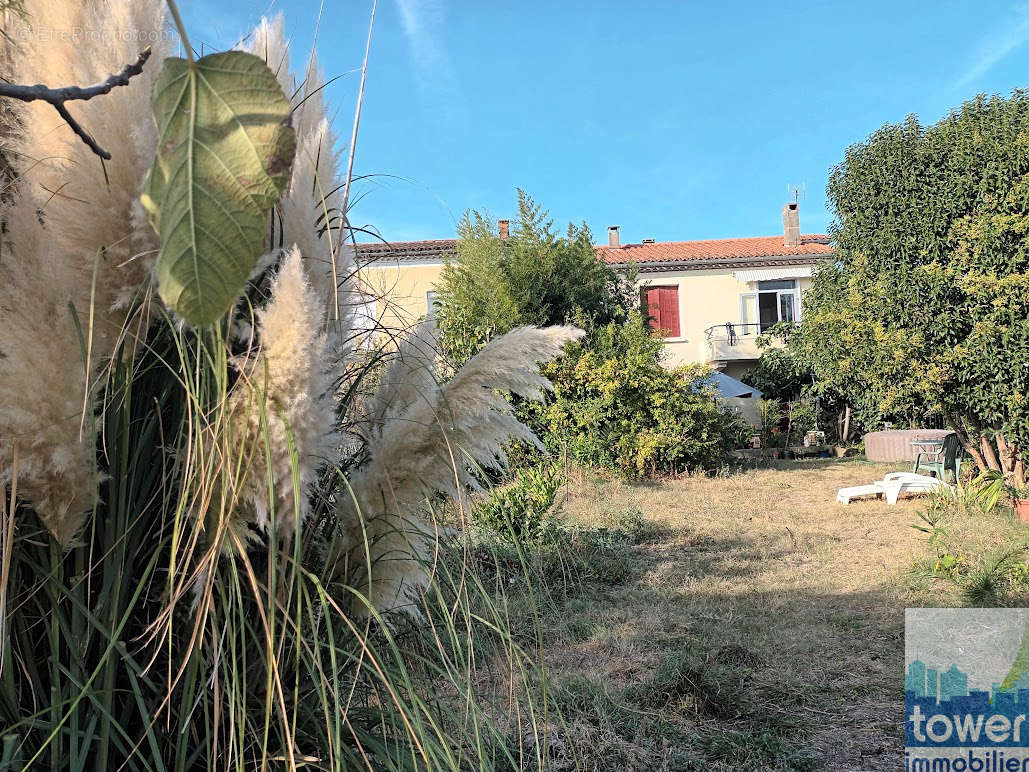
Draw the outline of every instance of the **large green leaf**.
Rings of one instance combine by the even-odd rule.
[[[162,244],[156,265],[159,292],[164,302],[193,325],[208,325],[218,319],[237,299],[262,251],[269,209],[277,202],[288,180],[295,149],[295,135],[289,124],[290,106],[273,73],[260,58],[241,51],[213,54],[192,62],[178,58],[168,58],[153,90],[153,108],[160,136],[157,155],[142,200]]]

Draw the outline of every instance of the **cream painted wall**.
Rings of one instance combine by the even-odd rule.
[[[727,323],[740,323],[740,295],[756,291],[757,284],[740,281],[734,275],[734,269],[711,269],[641,274],[637,284],[641,288],[648,286],[678,286],[680,327],[680,336],[666,339],[666,346],[669,353],[668,361],[670,365],[693,362],[707,362],[705,329]],[[726,367],[726,374],[736,377],[752,365],[741,366],[735,363]],[[797,283],[802,295],[811,285],[811,278],[800,278]]]
[[[680,337],[666,339],[669,365],[707,361],[705,329],[728,322],[740,323],[740,294],[756,291],[756,283],[742,282],[735,278],[733,269],[711,269],[641,274],[637,283],[640,288],[647,286],[679,286]],[[389,327],[408,327],[427,313],[427,293],[433,290],[442,273],[444,263],[416,263],[380,261],[360,268],[359,278],[366,290],[377,298],[376,311],[380,323]],[[730,362],[725,369],[726,374],[737,378],[752,366],[752,362]],[[800,278],[797,282],[802,294],[811,286],[811,278]]]
[[[444,263],[405,263],[380,261],[363,267],[359,271],[359,280],[367,293],[377,298],[376,305],[377,317],[381,324],[390,328],[407,327],[427,314],[427,293],[433,291],[442,273]]]

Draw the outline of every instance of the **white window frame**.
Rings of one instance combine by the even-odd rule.
[[[380,318],[378,312],[378,300],[376,296],[363,290],[357,290],[353,295],[352,311],[353,315],[353,323],[355,331],[358,336],[358,347],[370,350],[374,345],[374,334],[377,329]]]
[[[778,322],[783,321],[781,317],[782,308],[780,295],[792,295],[794,316],[793,323],[800,323],[802,319],[801,289],[798,282],[794,279],[795,285],[792,289],[761,290],[757,288],[751,291],[739,294],[739,317],[741,325],[752,324],[760,324],[760,294],[774,293],[776,297],[776,313]],[[752,299],[757,313],[757,318],[752,321],[747,318],[746,313],[747,302],[748,298]],[[743,327],[743,335],[752,334],[748,328]]]
[[[755,310],[759,317],[758,296],[758,292],[753,292],[740,293],[739,306],[739,317],[743,336],[752,334],[752,330],[744,325],[755,324],[759,324],[759,318],[755,319],[752,323],[747,317],[747,300],[752,298]]]

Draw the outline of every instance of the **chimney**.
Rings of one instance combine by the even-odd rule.
[[[499,236],[501,240],[506,240],[509,236],[509,229],[510,221],[506,219],[502,219],[498,221]]]
[[[784,239],[784,247],[799,246],[801,242],[799,220],[799,206],[797,202],[793,202],[785,205],[782,212]]]
[[[620,247],[619,232],[619,226],[613,225],[608,227],[609,247],[614,248]]]

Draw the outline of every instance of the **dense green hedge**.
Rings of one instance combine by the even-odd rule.
[[[837,248],[836,262],[820,269],[805,299],[804,321],[790,343],[815,373],[822,387],[847,396],[862,423],[872,428],[886,416],[903,416],[914,422],[933,412],[944,415],[983,469],[989,467],[1023,477],[1022,455],[1029,444],[1029,251],[1029,93],[1017,90],[1008,98],[979,96],[928,128],[913,117],[898,125],[887,125],[847,151],[845,159],[831,174],[827,193],[836,218],[829,232]]]

